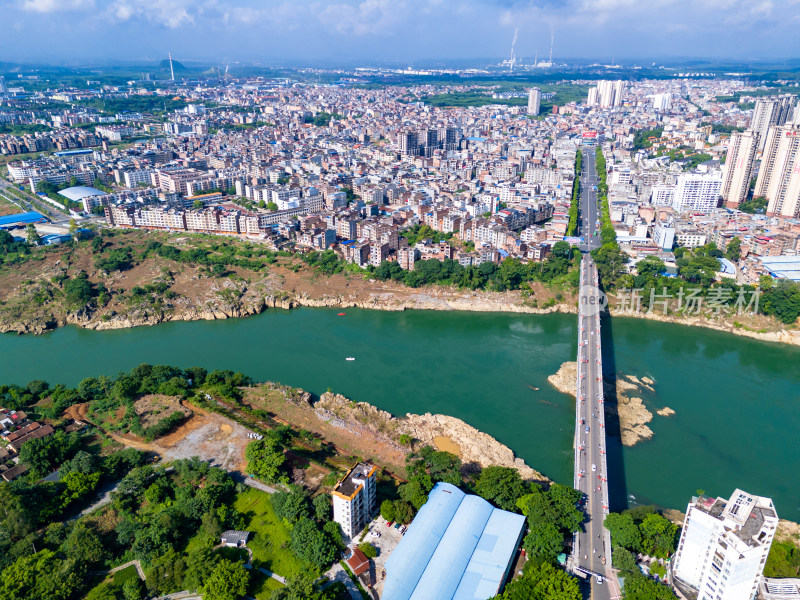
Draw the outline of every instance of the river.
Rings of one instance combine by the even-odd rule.
[[[239,370],[260,381],[273,380],[320,394],[329,388],[357,401],[365,401],[396,414],[433,412],[456,416],[505,443],[534,468],[560,482],[572,483],[574,399],[553,389],[546,380],[563,362],[576,359],[576,321],[574,315],[526,315],[423,311],[388,312],[352,309],[339,318],[336,310],[303,308],[289,311],[277,309],[246,319],[167,323],[156,326],[98,332],[70,326],[39,336],[0,335],[0,383],[24,383],[34,378],[74,385],[84,377],[125,371],[143,362]],[[772,344],[703,329],[615,316],[603,329],[605,369],[655,379],[655,392],[641,394],[651,411],[668,405],[678,413],[671,417],[653,416],[654,438],[627,449],[609,447],[610,481],[619,508],[626,500],[683,509],[697,490],[726,497],[737,487],[774,499],[780,517],[800,522],[800,482],[795,437],[800,427],[800,348]]]

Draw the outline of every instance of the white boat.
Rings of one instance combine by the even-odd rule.
[[[353,357],[347,357],[346,360],[349,361],[354,361],[357,360]]]

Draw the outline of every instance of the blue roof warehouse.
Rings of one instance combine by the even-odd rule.
[[[485,600],[497,594],[506,578],[525,529],[525,518],[521,515],[497,509],[480,497],[466,494],[455,486],[440,482],[433,489],[400,543],[387,560],[385,567],[387,575],[381,600]]]

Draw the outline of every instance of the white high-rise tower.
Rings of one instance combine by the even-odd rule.
[[[771,499],[751,495],[737,488],[729,499],[704,497],[694,498],[688,506],[678,548],[673,561],[672,572],[674,582],[699,600],[752,600],[755,596],[765,563],[778,523],[778,517]]]
[[[752,131],[745,131],[732,133],[723,169],[723,181],[721,194],[727,206],[735,209],[746,198],[752,174],[758,146],[758,134]]]
[[[529,115],[539,115],[540,111],[541,97],[541,91],[537,88],[533,88],[529,90],[527,113]]]
[[[171,55],[171,51],[169,54],[169,59],[171,75],[171,80],[174,81],[175,79],[174,74],[173,63]]]

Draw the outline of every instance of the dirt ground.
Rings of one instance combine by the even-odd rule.
[[[342,455],[357,455],[381,465],[402,476],[404,472],[405,454],[376,436],[367,434],[357,434],[335,426],[320,419],[309,404],[294,404],[285,400],[281,394],[277,394],[266,386],[257,386],[246,390],[243,402],[255,408],[266,410],[274,415],[279,420],[289,423],[294,427],[307,430],[319,435],[325,440],[333,444]]]
[[[194,415],[169,434],[149,443],[129,434],[108,434],[111,438],[125,446],[156,453],[166,461],[182,459],[197,456],[215,466],[244,474],[246,464],[245,449],[250,439],[246,436],[250,431],[222,415],[207,412],[193,405],[182,405],[180,409],[193,411]],[[88,405],[84,403],[69,407],[65,412],[66,417],[91,422],[88,418]]]
[[[192,415],[192,411],[180,403],[179,398],[173,396],[157,395],[145,395],[138,399],[134,405],[136,413],[140,418],[141,425],[145,429],[157,423],[164,418],[175,412],[181,412],[186,416]]]
[[[21,213],[22,211],[18,206],[8,201],[3,198],[0,198],[0,216],[4,216],[8,215]]]

